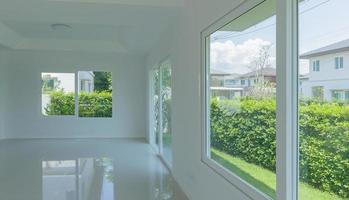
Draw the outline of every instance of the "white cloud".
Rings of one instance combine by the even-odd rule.
[[[259,54],[260,50],[263,46],[271,45],[271,42],[267,41],[258,38],[256,39],[250,39],[246,41],[241,44],[235,44],[232,40],[212,42],[211,45],[211,68],[219,69],[222,70],[233,73],[245,73],[251,71],[248,67],[252,65],[253,59]],[[270,64],[275,67],[275,56],[273,56],[271,51]]]

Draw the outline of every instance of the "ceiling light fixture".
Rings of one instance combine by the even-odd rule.
[[[60,23],[54,23],[56,24],[52,24],[51,27],[53,30],[60,31],[64,31],[71,30],[72,28],[71,26],[66,24]]]

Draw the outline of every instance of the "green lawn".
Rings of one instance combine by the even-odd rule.
[[[215,149],[212,149],[212,159],[216,161],[252,185],[257,188],[264,193],[275,199],[276,177],[275,173],[269,170],[265,169],[261,167],[247,162],[239,158],[230,155]],[[301,182],[300,185],[300,200],[344,200],[344,198],[339,197],[336,195],[316,189],[308,184]]]

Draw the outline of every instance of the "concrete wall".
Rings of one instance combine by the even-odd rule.
[[[215,172],[201,161],[202,137],[201,137],[203,125],[201,119],[201,115],[200,76],[201,69],[200,60],[200,32],[205,28],[234,8],[243,1],[237,0],[222,0],[218,1],[206,0],[193,0],[186,2],[181,14],[181,18],[177,25],[173,28],[173,32],[160,40],[157,46],[149,55],[147,61],[149,68],[170,54],[172,60],[173,72],[173,114],[172,119],[173,147],[174,151],[173,172],[175,178],[191,200],[210,200],[214,199],[225,200],[230,200],[235,199],[240,200],[251,199]]]
[[[6,126],[6,138],[98,138],[121,137],[145,137],[146,128],[146,123],[144,119],[146,115],[146,95],[144,57],[140,56],[88,53],[41,51],[13,51],[8,53],[9,65],[7,72],[8,82],[10,86],[7,95],[8,100],[7,109],[5,120]],[[41,72],[75,72],[79,70],[111,71],[113,74],[113,118],[109,119],[83,118],[58,116],[60,117],[50,116],[49,117],[41,115]]]

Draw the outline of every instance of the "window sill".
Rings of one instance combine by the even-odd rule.
[[[247,196],[252,199],[255,200],[272,200],[272,198],[261,192],[257,189],[236,175],[230,171],[226,169],[218,163],[215,161],[207,157],[202,157],[202,162],[227,181],[237,188]]]

